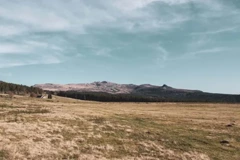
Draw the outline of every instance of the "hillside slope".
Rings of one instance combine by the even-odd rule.
[[[30,86],[16,84],[4,82],[5,81],[0,81],[0,93],[3,93],[12,92],[16,94],[21,94],[30,93],[32,92],[37,94],[42,93],[42,89],[35,87],[28,87]]]

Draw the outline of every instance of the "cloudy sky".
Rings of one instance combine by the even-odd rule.
[[[0,0],[0,80],[17,83],[31,85],[38,83],[80,83],[107,80],[119,83],[133,83],[138,84],[149,83],[158,85],[167,84],[179,88],[199,89],[204,91],[240,94],[240,0],[234,0],[108,0]]]

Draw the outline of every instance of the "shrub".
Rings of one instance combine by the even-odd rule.
[[[38,96],[33,92],[30,94],[30,97],[35,98]]]
[[[48,99],[52,99],[52,94],[50,94],[52,93],[48,94]]]

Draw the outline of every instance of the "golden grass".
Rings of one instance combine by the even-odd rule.
[[[2,96],[0,99],[0,159],[88,159],[149,159],[206,160],[210,159],[219,160],[240,160],[240,105],[236,104],[196,104],[174,103],[104,103],[81,101],[66,98],[56,97],[52,100],[36,99],[18,96],[12,99]]]

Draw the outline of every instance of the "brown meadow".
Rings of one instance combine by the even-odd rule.
[[[240,104],[208,104],[164,103],[106,103],[83,101],[59,97],[55,97],[51,100],[33,98],[17,96],[11,99],[4,95],[0,96],[0,159],[88,159],[136,159],[191,160],[206,160],[210,159],[217,160],[240,160]]]

